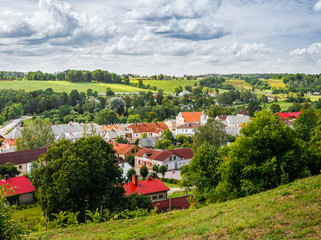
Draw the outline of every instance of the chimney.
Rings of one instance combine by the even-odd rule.
[[[8,174],[4,175],[4,179],[7,180],[8,179],[8,175],[6,175]]]
[[[148,178],[148,181],[152,181],[153,179],[150,175]]]
[[[132,176],[132,185],[133,183],[136,187],[138,184],[138,176],[134,174]]]

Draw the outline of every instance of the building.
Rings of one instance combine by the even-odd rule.
[[[164,122],[168,127],[170,131],[175,131],[176,129],[176,120],[174,119],[167,119],[169,120],[165,120]]]
[[[5,153],[14,152],[16,148],[16,140],[18,139],[6,139],[2,141],[2,145],[0,149],[0,153]]]
[[[238,115],[236,116],[228,115],[226,119],[226,123],[228,127],[242,127],[240,126],[244,123],[248,123],[250,121],[250,117],[246,115]]]
[[[9,201],[15,204],[23,204],[32,203],[33,201],[33,197],[34,193],[36,190],[27,177],[23,176],[16,177],[12,178],[7,178],[5,175],[5,178],[0,180],[0,186],[6,186],[7,189],[12,189],[13,191],[5,195],[13,195],[9,197],[11,198]]]
[[[132,168],[133,168],[127,161],[122,158],[118,157],[117,159],[117,163],[115,163],[115,166],[117,166],[121,168],[122,170],[122,176],[125,180],[127,177],[127,172]]]
[[[7,163],[11,163],[15,165],[20,172],[20,175],[23,175],[29,172],[30,172],[30,167],[32,162],[36,161],[41,155],[47,152],[47,148],[45,146],[44,148],[29,150],[14,152],[12,152],[0,154],[0,165],[3,165]]]
[[[151,137],[147,138],[140,138],[138,141],[138,147],[142,149],[143,148],[154,148],[156,146],[157,142],[157,141],[161,139],[160,137]]]
[[[293,112],[283,113],[279,112],[275,113],[278,114],[281,120],[293,119],[297,119],[302,112],[303,111],[298,111],[300,112]]]
[[[176,128],[176,135],[186,135],[190,136],[194,135],[195,131],[195,129],[197,129],[200,125],[200,123],[186,123],[181,125]]]
[[[129,143],[125,144],[109,142],[109,143],[113,145],[113,147],[116,152],[116,156],[121,158],[125,160],[125,159],[131,155],[133,155],[139,151],[140,149],[136,145],[130,144]]]
[[[208,116],[205,114],[201,112],[180,112],[176,118],[176,128],[177,128],[181,125],[185,124],[186,123],[200,123],[201,125],[205,125],[208,119]]]
[[[144,165],[147,166],[148,169],[152,169],[152,166],[156,164],[159,165],[166,165],[169,170],[174,169],[176,170],[179,169],[183,166],[190,163],[190,162],[193,157],[193,151],[189,148],[185,148],[170,150],[160,150],[143,148],[138,152],[135,155],[135,167],[139,167],[139,168]]]
[[[141,194],[148,196],[152,201],[167,199],[167,193],[170,189],[162,182],[158,179],[154,179],[150,177],[146,180],[138,181],[138,177],[136,175],[132,175],[132,182],[127,183],[123,185],[123,186],[125,190],[125,195],[127,196],[134,193]]]
[[[132,133],[132,136],[135,141],[138,138],[142,138],[142,134],[146,133],[147,137],[160,137],[165,130],[169,129],[167,125],[161,122],[156,122],[154,123],[137,123],[129,125],[128,128]]]

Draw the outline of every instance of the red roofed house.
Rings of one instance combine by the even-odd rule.
[[[289,119],[294,119],[298,118],[298,116],[303,112],[301,111],[297,112],[293,112],[285,113],[278,112],[275,114],[278,114],[281,119],[286,119],[284,120],[291,118]]]
[[[179,169],[184,165],[189,164],[191,160],[193,157],[193,151],[189,148],[185,148],[170,150],[158,150],[152,149],[144,148],[135,154],[135,167],[140,167],[144,165],[146,165],[148,169],[152,169],[152,166],[156,164],[159,165],[166,165],[169,170],[174,169]]]
[[[206,124],[208,117],[207,115],[201,112],[180,112],[176,118],[176,127],[177,127],[184,124],[189,123],[198,123],[203,125]]]
[[[158,179],[148,178],[148,180],[146,180],[138,181],[138,177],[136,175],[132,175],[132,182],[127,183],[123,185],[123,186],[125,190],[125,195],[127,196],[134,193],[141,194],[148,196],[152,201],[167,199],[167,193],[170,189],[162,182]]]
[[[33,202],[33,195],[36,190],[27,177],[23,176],[19,176],[19,177],[10,178],[0,179],[0,186],[6,186],[7,189],[12,189],[13,191],[8,193],[13,195],[11,198],[13,199],[15,204],[24,204]]]
[[[2,145],[0,150],[0,154],[2,152],[11,152],[15,151],[16,143],[16,139],[6,139],[2,141]]]
[[[107,142],[111,144],[112,144],[114,149],[117,153],[116,154],[117,157],[120,157],[124,159],[125,160],[128,156],[133,155],[137,152],[139,151],[139,147],[135,146],[137,145],[127,144],[123,144],[119,143]]]
[[[154,123],[137,123],[129,125],[128,128],[129,129],[132,131],[132,136],[134,140],[138,138],[142,138],[142,134],[145,133],[147,134],[147,137],[157,137],[162,136],[162,134],[165,130],[169,129],[167,125],[161,122],[156,122]]]

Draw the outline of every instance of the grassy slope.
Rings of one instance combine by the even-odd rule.
[[[136,92],[145,91],[147,90],[120,84],[93,83],[73,83],[66,81],[0,81],[0,89],[5,89],[3,88],[9,89],[22,90],[31,91],[35,90],[51,88],[57,92],[61,92],[65,91],[67,92],[71,92],[71,90],[76,89],[80,92],[81,91],[85,92],[86,90],[90,88],[94,91],[101,93],[105,93],[108,86],[115,92]]]
[[[282,186],[276,189],[248,197],[223,203],[215,204],[196,210],[182,210],[149,217],[111,222],[68,229],[64,229],[46,232],[35,233],[30,235],[29,239],[144,239],[242,239],[293,239],[297,238],[310,239],[318,239],[321,235],[321,175],[304,179]]]
[[[240,90],[244,89],[245,90],[252,89],[252,86],[248,83],[243,80],[227,80],[221,84],[226,85],[230,85],[234,86],[236,90]]]
[[[150,86],[156,86],[158,90],[161,89],[162,89],[167,93],[172,93],[174,92],[174,88],[178,86],[182,86],[183,88],[188,85],[193,86],[194,86],[195,82],[199,82],[196,80],[160,80],[162,81],[156,80],[143,80],[143,84],[147,85],[150,84]],[[138,80],[133,79],[129,80],[133,83],[138,83]]]

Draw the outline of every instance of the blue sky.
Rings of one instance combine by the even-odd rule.
[[[33,71],[39,70],[53,72],[69,69],[95,70],[99,68],[118,73],[130,73],[148,75],[162,73],[172,75],[216,73],[262,73],[266,72],[321,73],[321,0],[167,0],[125,0],[121,1],[101,0],[82,1],[70,0],[63,1],[57,0],[0,0],[0,70]]]

